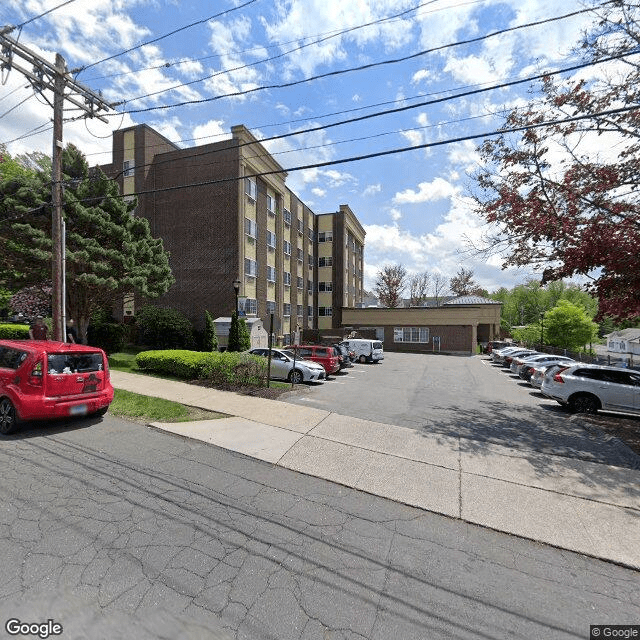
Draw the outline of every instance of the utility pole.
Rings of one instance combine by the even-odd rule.
[[[41,94],[53,109],[52,186],[52,260],[51,264],[52,292],[53,339],[61,341],[65,339],[64,319],[66,314],[63,256],[65,252],[62,228],[62,193],[63,107],[66,100],[85,113],[85,117],[96,117],[106,123],[106,117],[97,114],[102,110],[110,110],[113,106],[102,99],[101,95],[75,81],[67,70],[64,58],[58,52],[54,66],[37,54],[7,35],[14,27],[6,26],[0,29],[0,70],[3,82],[13,68],[27,78],[35,91]],[[32,66],[32,72],[16,63],[14,58],[19,58]],[[51,91],[53,95],[53,103],[49,99],[44,91]]]

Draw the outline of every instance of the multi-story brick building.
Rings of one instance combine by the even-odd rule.
[[[235,307],[234,280],[240,280],[240,307],[246,314],[260,316],[267,328],[270,314],[274,314],[278,334],[286,343],[297,329],[328,329],[340,327],[342,306],[353,306],[363,298],[363,255],[365,232],[348,205],[341,205],[337,212],[317,215],[286,186],[286,171],[243,125],[233,127],[231,139],[198,147],[181,149],[145,124],[113,133],[113,163],[102,168],[108,175],[119,182],[122,194],[136,194],[138,199],[136,214],[148,218],[153,236],[161,238],[170,254],[170,262],[176,282],[166,294],[153,303],[180,309],[201,329],[205,310],[216,316],[229,316]],[[122,314],[135,314],[134,302],[127,300]]]

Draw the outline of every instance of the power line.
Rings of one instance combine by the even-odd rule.
[[[325,78],[332,77],[398,63],[421,57],[428,54],[459,46],[472,44],[511,32],[526,28],[547,24],[592,11],[591,7],[558,16],[503,29],[474,38],[455,42],[424,50],[403,57],[376,62],[340,70],[333,71],[290,82],[273,84],[196,100],[190,100],[172,104],[149,107],[124,111],[124,113],[140,113],[189,105],[206,103],[230,97],[238,97],[269,89],[275,89],[286,88]],[[144,95],[114,103],[114,107],[127,103],[140,100],[157,94],[158,92]],[[169,88],[165,91],[172,90],[192,83],[186,83]],[[599,6],[610,4],[617,0],[608,0]]]
[[[420,8],[438,1],[439,0],[429,0],[412,8],[390,16],[342,30],[313,41],[308,42],[289,50],[276,55],[253,62],[222,70],[206,76],[147,94],[143,96],[135,98],[128,101],[134,101],[145,98],[151,97],[176,89],[193,85],[218,76],[227,74],[276,60],[285,57],[290,54],[321,43],[353,31],[368,27],[398,18],[409,13],[416,11]]]
[[[150,40],[105,58],[89,65],[83,66],[78,70],[78,74],[98,65],[126,54],[143,47],[157,42],[170,36],[213,19],[217,18],[246,7],[258,1],[259,0],[249,0],[243,4],[219,13],[183,26],[156,38]]]
[[[308,44],[316,44],[327,39],[382,22],[394,20],[398,17],[417,10],[438,0],[430,0],[398,14],[367,23],[342,30],[334,30],[267,45],[256,46],[252,48],[213,54],[196,58],[184,58],[171,62],[166,62],[159,64],[111,74],[103,76],[93,76],[85,81],[106,79],[136,74],[145,71],[156,70],[178,66],[182,64],[196,62],[229,56],[240,55],[258,51],[274,49],[302,41],[306,41],[317,38],[323,38]],[[482,3],[487,0],[470,0],[466,2],[458,2],[455,8]],[[450,9],[454,7],[443,7],[427,13]],[[233,70],[242,69],[252,65],[248,64]],[[269,58],[254,64],[272,60]]]
[[[494,90],[522,84],[552,76],[574,71],[634,55],[639,52],[635,51],[630,53],[628,52],[595,61],[591,61],[552,71],[548,71],[531,76],[482,88],[470,90],[452,95],[425,101],[412,105],[406,105],[392,109],[380,111],[360,116],[283,134],[275,135],[257,140],[261,143],[319,131],[383,116],[441,103],[463,97],[467,97]],[[197,152],[190,155],[189,158],[218,153],[218,149]],[[156,166],[172,161],[168,160],[155,162]],[[255,142],[249,142],[238,145],[240,147],[255,144]],[[152,165],[148,163],[144,167]],[[120,176],[120,172],[115,177]]]
[[[21,29],[28,24],[29,24],[63,7],[76,1],[77,0],[68,0],[60,4],[36,16],[35,16],[20,24],[17,28]]]
[[[35,96],[35,95],[36,94],[32,93],[26,97],[19,102],[15,105],[0,115],[0,119],[1,119],[22,105]]]

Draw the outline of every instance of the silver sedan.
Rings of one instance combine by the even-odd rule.
[[[289,381],[295,384],[299,384],[303,382],[314,382],[326,379],[325,370],[323,366],[312,361],[296,358],[292,351],[281,349],[271,349],[271,366],[270,377],[273,379],[281,379]],[[265,348],[255,348],[249,351],[250,354],[267,358],[269,354],[269,349]]]

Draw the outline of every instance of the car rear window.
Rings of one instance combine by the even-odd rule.
[[[48,355],[48,374],[55,374],[93,372],[103,370],[103,360],[101,353],[54,353]]]
[[[3,368],[16,370],[28,356],[28,352],[18,349],[10,347],[0,346],[0,368]]]

